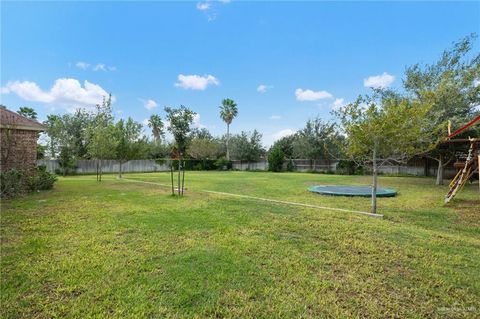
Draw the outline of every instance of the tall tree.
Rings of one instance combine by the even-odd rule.
[[[90,113],[83,109],[76,109],[73,114],[66,114],[61,117],[61,119],[63,122],[63,133],[68,139],[71,148],[75,158],[87,158],[88,155],[87,148],[89,140],[88,129],[92,124],[94,120],[93,116]]]
[[[213,140],[214,138],[207,128],[194,128],[191,133],[192,138],[204,139],[209,140]]]
[[[452,122],[452,127],[460,127],[474,117],[476,111],[475,107],[480,105],[480,86],[478,82],[480,78],[480,54],[471,52],[476,35],[470,35],[453,45],[453,47],[444,51],[441,57],[437,62],[426,65],[416,64],[406,69],[404,84],[405,90],[415,98],[433,105],[426,115],[428,119],[424,127],[426,136],[423,143],[437,145],[434,149],[425,155],[438,161],[438,166],[436,184],[442,184],[444,167],[454,158],[454,152],[442,143],[447,133],[448,122]]]
[[[259,160],[261,156],[265,154],[265,150],[261,142],[262,136],[257,130],[252,131],[251,133],[243,131],[240,134],[232,136],[231,142],[232,154],[232,158],[239,160],[245,161],[252,162]]]
[[[35,120],[37,119],[37,113],[33,108],[27,107],[20,107],[18,112],[17,113],[21,115],[30,119]]]
[[[62,147],[67,147],[70,151],[75,159],[84,158],[88,158],[87,145],[90,139],[89,133],[89,129],[93,124],[94,118],[90,113],[83,109],[78,109],[72,114],[65,114],[61,116],[57,115],[48,115],[47,120],[43,123],[48,127],[47,132],[49,139],[48,146],[51,159],[52,158],[56,158]]]
[[[67,173],[71,170],[75,169],[75,164],[76,164],[72,149],[67,146],[61,146],[60,151],[58,157],[58,164],[60,167],[62,171],[63,176],[65,177]]]
[[[47,120],[43,122],[47,127],[47,134],[49,138],[48,146],[51,158],[56,158],[62,133],[63,127],[62,129],[63,124],[60,116],[56,115],[48,115]]]
[[[191,158],[199,160],[215,159],[219,151],[219,146],[216,140],[212,139],[194,137],[189,144],[187,151],[187,153]]]
[[[169,121],[170,125],[168,129],[174,137],[175,143],[173,151],[178,155],[178,195],[183,197],[184,187],[185,170],[184,169],[185,165],[183,161],[186,149],[187,149],[191,130],[191,125],[196,114],[196,113],[181,104],[180,108],[165,107],[165,111],[167,114],[167,120]],[[172,173],[172,195],[174,194],[173,177],[173,170]],[[182,167],[183,169],[183,176],[181,179]]]
[[[293,151],[299,158],[307,158],[313,162],[313,169],[316,169],[316,161],[320,159],[335,159],[341,157],[342,142],[345,140],[338,131],[335,124],[322,121],[319,117],[309,120],[308,120],[304,128],[298,131],[294,138]]]
[[[115,139],[117,140],[116,155],[119,162],[119,178],[122,178],[122,165],[126,162],[130,160],[137,159],[140,157],[146,146],[146,141],[141,135],[142,128],[142,124],[136,122],[131,118],[129,117],[126,122],[122,119],[117,122],[115,126]]]
[[[404,163],[412,156],[424,151],[420,142],[423,137],[423,128],[425,124],[425,115],[430,109],[431,105],[423,103],[417,100],[403,99],[379,99],[368,96],[364,97],[360,96],[356,101],[339,109],[336,113],[339,117],[347,137],[346,154],[359,164],[371,166],[372,170],[372,213],[377,213],[377,203],[376,198],[378,167],[389,162]]]
[[[226,156],[227,160],[230,160],[229,143],[230,135],[229,131],[229,127],[233,120],[238,114],[237,104],[231,99],[227,98],[222,101],[222,105],[220,107],[220,116],[225,123],[227,124],[226,145]]]
[[[94,116],[94,120],[88,130],[89,139],[88,148],[89,155],[97,161],[97,181],[101,181],[103,172],[102,168],[103,160],[110,158],[115,158],[116,148],[118,142],[115,138],[115,127],[113,124],[113,118],[111,104],[111,94],[108,98],[104,98],[102,104],[98,104],[96,107],[96,112]]]
[[[161,139],[164,135],[164,124],[160,116],[155,114],[151,115],[148,121],[148,125],[152,130],[152,135],[154,136],[154,140],[158,143],[162,140]]]

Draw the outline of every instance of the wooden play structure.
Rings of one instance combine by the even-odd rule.
[[[463,187],[470,178],[475,174],[479,174],[479,184],[480,182],[480,156],[479,149],[480,139],[479,137],[463,139],[451,139],[475,124],[480,122],[480,115],[479,115],[467,124],[452,133],[450,130],[450,124],[448,130],[448,135],[445,142],[450,143],[467,143],[470,145],[468,151],[465,161],[458,161],[453,165],[457,169],[457,173],[449,185],[449,190],[445,197],[445,203],[448,203]]]

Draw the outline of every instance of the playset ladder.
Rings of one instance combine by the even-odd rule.
[[[475,171],[474,167],[475,159],[474,149],[475,142],[471,141],[470,146],[465,164],[462,170],[457,173],[457,174],[450,184],[450,189],[445,198],[445,203],[449,202],[465,184]]]

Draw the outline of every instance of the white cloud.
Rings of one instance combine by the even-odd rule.
[[[185,89],[200,90],[204,90],[210,85],[219,85],[219,80],[211,75],[206,75],[202,76],[198,75],[185,75],[182,74],[178,75],[178,81],[174,84],[176,87],[180,87]]]
[[[345,104],[344,98],[336,98],[334,102],[332,103],[332,107],[335,111],[336,110],[344,106]]]
[[[0,94],[6,94],[10,93],[10,90],[6,87],[0,87]]]
[[[257,92],[261,93],[265,93],[270,89],[274,87],[270,85],[260,84],[257,88]]]
[[[480,79],[475,79],[473,82],[473,86],[476,87],[478,87],[480,84]]]
[[[18,81],[8,82],[6,86],[3,91],[6,93],[14,93],[24,100],[29,101],[34,101],[46,103],[49,103],[53,101],[53,97],[49,94],[47,92],[43,92],[40,88],[35,82],[25,81],[22,82]]]
[[[144,119],[142,122],[142,123],[144,126],[148,126],[149,122],[149,119]]]
[[[322,99],[333,98],[333,95],[326,91],[314,91],[309,89],[305,90],[298,88],[295,92],[296,99],[300,101],[313,101]]]
[[[280,120],[282,117],[279,115],[273,115],[268,118],[271,120]]]
[[[76,63],[76,67],[81,69],[86,70],[88,67],[89,69],[90,64],[85,62],[80,61]]]
[[[192,126],[195,128],[200,128],[198,129],[205,128],[206,128],[206,126],[200,123],[200,118],[201,120],[200,114],[197,113],[194,115],[193,122]]]
[[[284,137],[295,134],[295,131],[291,129],[284,129],[277,132],[272,135],[274,141],[275,141]]]
[[[231,0],[219,0],[215,1],[211,0],[206,0],[198,2],[197,2],[196,6],[197,10],[198,10],[204,13],[207,18],[208,21],[214,21],[217,17],[219,13],[218,6],[219,8],[219,3],[225,5],[231,2]]]
[[[13,93],[27,101],[40,102],[48,104],[57,105],[69,108],[76,107],[93,107],[97,104],[101,103],[104,97],[108,96],[108,93],[100,86],[85,80],[83,88],[78,80],[70,78],[58,78],[48,92],[44,91],[34,82],[27,81],[19,82],[21,81],[8,82],[5,88],[1,89],[7,93]],[[115,97],[112,95],[112,101],[115,101]]]
[[[104,64],[98,63],[100,64],[95,65],[93,69],[95,71],[107,71],[106,65]]]
[[[394,82],[395,78],[395,77],[385,72],[383,74],[374,76],[371,76],[365,79],[364,80],[364,85],[365,87],[378,88],[385,88],[389,86]]]
[[[210,9],[211,5],[211,3],[205,2],[198,2],[196,6],[197,9],[201,11],[204,11]]]
[[[152,99],[146,99],[148,100],[140,99],[139,99],[143,104],[146,109],[151,110],[157,107],[158,106],[156,102]]]
[[[80,61],[75,64],[77,68],[84,70],[90,69],[90,68],[94,71],[105,71],[103,72],[111,71],[115,71],[118,69],[114,66],[108,66],[102,63],[99,63],[93,66],[86,62]]]

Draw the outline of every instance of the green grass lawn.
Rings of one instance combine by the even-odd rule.
[[[369,177],[289,173],[228,172],[187,172],[185,198],[170,197],[170,188],[130,181],[137,180],[169,184],[168,173],[126,174],[128,180],[118,180],[110,174],[100,183],[92,176],[60,178],[53,191],[38,193],[23,198],[1,202],[1,317],[6,318],[78,318],[129,317],[172,318],[195,317],[261,318],[324,317],[414,318],[431,317],[459,318],[480,316],[480,198],[477,185],[468,185],[449,206],[443,206],[443,197],[447,187],[435,187],[431,178],[380,177],[380,186],[396,188],[400,193],[396,198],[379,198],[379,213],[384,214],[383,219],[326,210],[298,207],[205,193],[199,190],[210,190],[333,207],[369,211],[369,199],[320,196],[305,190],[312,184],[369,184]]]

